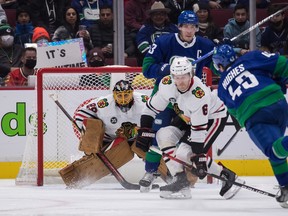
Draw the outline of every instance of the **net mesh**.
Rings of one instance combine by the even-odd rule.
[[[58,172],[62,168],[83,156],[83,153],[78,150],[79,138],[79,132],[74,128],[72,123],[63,112],[55,103],[54,99],[58,100],[70,116],[74,116],[75,111],[94,98],[112,93],[113,86],[119,79],[124,79],[130,82],[135,91],[150,95],[154,86],[155,79],[146,79],[141,72],[141,68],[120,68],[114,67],[112,68],[99,68],[93,70],[89,69],[81,68],[74,69],[70,68],[64,69],[57,68],[45,69],[40,70],[37,75],[37,84],[35,88],[35,112],[29,116],[30,127],[27,139],[21,167],[16,180],[16,184],[26,184],[39,185],[39,178],[43,178],[44,184],[51,183],[58,183],[63,182]],[[38,168],[39,164],[39,154],[43,156],[43,172],[44,176],[39,176]],[[43,115],[39,122],[43,125],[43,130],[39,135],[38,128],[39,123],[37,113],[42,110]],[[38,135],[42,137],[43,154],[38,149],[39,139]],[[202,80],[205,84],[210,76],[203,72]]]
[[[154,79],[147,80],[141,73],[141,69],[125,69],[129,72],[121,73],[116,68],[112,69],[110,67],[109,72],[88,72],[81,68],[77,73],[68,69],[61,71],[57,70],[57,74],[53,69],[47,70],[43,72],[43,76],[42,86],[36,86],[36,92],[41,93],[43,102],[43,106],[38,103],[38,106],[35,106],[35,113],[31,115],[29,119],[30,123],[30,127],[25,148],[21,167],[16,180],[16,184],[28,184],[37,185],[38,173],[38,150],[37,113],[39,108],[43,109],[43,134],[39,134],[43,137],[43,162],[44,184],[62,182],[58,173],[59,170],[69,164],[83,156],[83,153],[78,150],[79,138],[79,133],[74,127],[72,123],[63,112],[55,103],[53,99],[57,99],[61,104],[70,116],[74,116],[75,111],[94,98],[112,93],[112,86],[120,79],[124,79],[130,82],[135,90],[150,95],[154,85]]]

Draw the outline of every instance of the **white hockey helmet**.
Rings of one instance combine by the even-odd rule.
[[[187,57],[177,57],[175,58],[174,58],[170,67],[170,74],[173,75],[183,75],[189,73],[193,78],[194,74],[192,64]]]

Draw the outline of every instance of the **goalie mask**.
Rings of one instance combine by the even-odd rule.
[[[116,105],[120,108],[122,112],[127,112],[132,106],[134,101],[133,98],[133,89],[128,81],[123,80],[119,80],[115,85],[113,91],[113,95]]]

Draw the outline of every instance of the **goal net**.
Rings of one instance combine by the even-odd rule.
[[[74,112],[94,98],[112,93],[113,86],[118,80],[123,79],[130,82],[135,91],[150,95],[154,86],[154,80],[144,78],[142,74],[142,68],[134,67],[109,66],[111,67],[89,68],[45,68],[38,71],[35,90],[36,94],[35,113],[30,117],[29,121],[34,128],[29,129],[21,166],[16,180],[16,184],[28,184],[42,186],[43,184],[63,182],[58,172],[62,168],[83,156],[83,152],[78,151],[79,135],[72,123],[63,112],[55,103],[51,97],[55,97],[73,118]],[[210,72],[204,70],[203,77],[204,81],[210,86],[212,82],[212,77]]]

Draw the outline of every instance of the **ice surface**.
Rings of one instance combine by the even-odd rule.
[[[281,216],[288,216],[288,209],[281,208],[274,198],[270,197],[243,189],[231,200],[225,200],[218,194],[221,186],[216,182],[210,185],[202,183],[196,184],[196,188],[192,188],[192,199],[188,200],[167,200],[159,198],[159,190],[154,190],[149,193],[141,193],[138,191],[124,190],[119,183],[96,183],[83,189],[66,189],[64,185],[46,185],[42,187],[30,186],[16,186],[13,180],[0,180],[0,215],[27,215],[31,216],[62,215],[75,215],[84,216],[88,215],[103,216],[211,216],[243,216],[270,216],[274,215]],[[275,186],[276,184],[274,177],[242,177],[246,182],[247,185],[276,194],[278,190]]]

